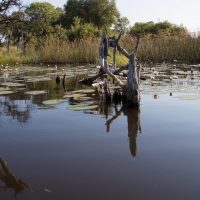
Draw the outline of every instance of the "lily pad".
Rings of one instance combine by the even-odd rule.
[[[84,89],[80,90],[77,90],[73,92],[80,93],[88,93],[95,92],[95,90],[93,89]]]
[[[42,78],[36,77],[38,78],[29,79],[25,82],[34,82],[45,81],[49,81],[53,79],[46,77],[40,77]]]
[[[47,90],[41,90],[39,91],[31,91],[25,92],[25,94],[32,95],[36,95],[43,94],[47,93]]]
[[[0,91],[0,95],[2,95],[14,93],[13,91]]]
[[[69,106],[68,109],[71,110],[77,110],[75,111],[82,110],[86,110],[98,108],[98,105],[93,105],[83,104],[79,104],[77,105]]]
[[[5,91],[12,90],[10,88],[6,88],[0,87],[0,91]]]
[[[57,104],[63,102],[67,102],[67,100],[59,99],[55,99],[51,100],[48,100],[41,102],[46,105],[50,105]]]
[[[66,94],[68,95],[64,95],[63,98],[74,98],[86,96],[86,94]]]
[[[188,95],[184,96],[175,96],[172,98],[176,98],[182,100],[196,100],[200,99],[200,95]]]
[[[16,87],[25,86],[25,84],[18,83],[7,82],[3,83],[0,85],[12,87]]]

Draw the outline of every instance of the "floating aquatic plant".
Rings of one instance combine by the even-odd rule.
[[[98,105],[83,104],[79,104],[75,105],[69,106],[68,107],[67,109],[72,110],[77,110],[75,111],[84,110],[94,109],[98,108]]]
[[[200,99],[200,95],[188,95],[184,96],[175,96],[172,98],[176,98],[182,100],[199,100]]]
[[[6,88],[0,87],[0,91],[5,91],[12,90],[10,88]]]
[[[63,98],[74,98],[86,96],[86,94],[79,94],[71,93],[73,94],[68,94],[63,96]]]
[[[16,87],[25,86],[25,84],[18,83],[8,82],[4,82],[6,83],[2,83],[1,85],[11,87]]]
[[[31,91],[25,92],[25,94],[32,95],[46,94],[47,92],[47,90],[41,90],[37,91]]]
[[[14,91],[8,91],[10,90],[6,91],[0,91],[0,95],[2,95],[14,93]]]
[[[96,91],[92,89],[79,89],[81,90],[76,90],[73,92],[80,93],[91,93]]]
[[[52,105],[57,104],[63,102],[67,102],[67,100],[59,99],[53,99],[51,100],[47,100],[42,102],[43,104],[48,105]]]

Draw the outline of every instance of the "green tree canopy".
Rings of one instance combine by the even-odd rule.
[[[72,41],[76,39],[79,39],[87,37],[100,37],[102,33],[101,32],[101,31],[96,28],[91,24],[90,23],[86,23],[82,25],[81,24],[81,19],[77,17],[75,17],[74,20],[74,22],[70,29],[67,32],[67,36],[70,41]]]
[[[21,10],[23,6],[20,0],[2,0],[0,3],[0,25],[5,27],[8,25],[6,24],[15,23],[21,20],[19,18],[17,15],[13,16],[8,13],[12,10],[10,9],[19,11]]]
[[[130,22],[127,17],[119,17],[118,19],[117,17],[116,24],[114,26],[114,30],[118,32],[122,30],[124,31],[124,34],[129,33],[130,29]]]
[[[120,15],[116,7],[116,5],[115,0],[68,0],[66,4],[64,6],[64,14],[61,15],[59,20],[65,28],[69,29],[73,23],[74,17],[78,17],[81,19],[81,23],[84,23],[91,24],[99,29],[111,27],[112,25],[116,23],[116,17],[117,19]]]
[[[31,4],[26,8],[25,12],[29,26],[27,26],[27,27],[32,34],[39,38],[40,37],[44,37],[49,35],[54,32],[54,28],[52,25],[52,24],[59,16],[61,12],[61,9],[57,8],[53,8],[55,7],[49,3],[45,2],[36,2]]]
[[[134,36],[138,34],[155,34],[164,33],[174,35],[176,34],[187,33],[187,29],[182,26],[178,26],[167,21],[155,23],[152,21],[148,21],[150,22],[139,22],[135,23],[133,27],[130,28],[130,33],[133,37]]]

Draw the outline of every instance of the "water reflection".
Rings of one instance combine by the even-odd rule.
[[[10,188],[10,189],[14,190],[14,197],[17,197],[25,188],[29,189],[32,193],[33,191],[29,185],[24,182],[20,179],[19,179],[10,171],[6,162],[1,156],[0,158],[0,162],[1,166],[0,171],[0,180],[6,185],[2,186],[1,185],[2,191],[0,193],[2,193],[6,191],[6,190]]]
[[[119,110],[118,108],[119,104],[115,104],[114,107],[115,114],[114,115],[112,118],[108,119],[110,104],[103,104],[104,108],[102,109],[104,112],[104,114],[108,120],[106,122],[106,129],[108,133],[110,130],[111,123],[121,115],[127,116],[128,129],[128,133],[130,150],[132,156],[136,156],[137,150],[137,140],[138,132],[142,133],[141,132],[140,117],[140,109],[136,107],[135,108],[131,108],[126,105],[123,104]]]
[[[10,117],[9,121],[16,120],[20,123],[28,123],[31,117],[31,111],[34,109],[30,99],[29,98],[15,95],[10,95],[12,96],[8,96],[0,97],[0,107],[1,105],[0,112],[0,116],[11,116],[11,119]]]

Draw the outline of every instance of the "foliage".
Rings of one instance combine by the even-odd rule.
[[[59,20],[58,20],[63,26],[64,27],[68,29],[70,28],[72,23],[73,23],[74,17],[79,17],[82,21],[80,22],[88,24],[92,24],[100,30],[100,29],[110,27],[112,26],[112,24],[116,23],[116,18],[120,16],[120,15],[116,7],[116,5],[115,0],[68,0],[66,4],[64,6],[64,14],[61,15]]]
[[[127,58],[123,55],[117,52],[116,55],[116,66],[119,67],[126,65],[128,62],[128,58]],[[110,56],[111,54],[111,57],[108,57],[108,63],[113,63],[113,55],[111,52]]]
[[[44,40],[42,44],[37,46],[35,49],[35,45],[29,44],[27,50],[27,54],[26,54],[29,58],[29,62],[32,63],[56,63],[54,64],[63,63],[94,63],[96,62],[98,58],[99,38],[89,38],[74,40],[75,41],[71,42],[68,40],[63,40],[57,39],[53,36],[49,36]]]
[[[14,47],[11,47],[9,55],[7,52],[7,49],[3,47],[1,47],[0,50],[0,65],[4,65],[8,64],[9,65],[13,65],[17,62],[18,63],[24,63],[29,62],[27,61],[31,58],[29,58],[24,55],[23,55],[21,51],[16,51],[18,50]]]
[[[130,28],[130,35],[135,36],[138,34],[157,34],[164,33],[170,35],[174,35],[185,34],[187,33],[187,29],[181,26],[174,25],[167,21],[155,23],[152,21],[148,21],[150,22],[136,22],[134,26]]]
[[[30,32],[38,38],[43,38],[53,33],[54,31],[54,27],[53,29],[52,23],[57,19],[60,14],[60,9],[55,9],[50,3],[44,2],[36,2],[31,4],[26,8],[26,10],[25,11],[28,23],[28,26],[26,27],[28,30],[28,32]]]
[[[161,34],[162,35],[155,35],[152,37],[151,33],[142,37],[141,36],[139,47],[137,54],[138,59],[143,63],[151,61],[152,63],[159,62],[173,62],[174,60],[178,60],[178,62],[182,62],[195,63],[200,62],[199,45],[200,47],[200,37],[193,37],[188,34],[186,35],[171,35],[173,36]],[[121,41],[120,39],[121,46],[129,52],[133,51],[134,45],[136,40],[135,37],[127,36],[123,37]]]
[[[56,38],[52,35],[46,38],[41,44],[38,44],[37,41],[34,41],[34,36],[32,37],[32,41],[28,44],[25,56],[21,51],[16,48],[11,48],[9,56],[6,52],[6,48],[0,48],[0,64],[13,63],[17,62],[20,63],[52,63],[56,64],[61,63],[98,63],[98,54],[99,46],[101,38],[86,38],[75,40],[71,42],[68,40],[63,40]],[[174,59],[179,61],[177,62],[200,63],[200,55],[199,51],[200,41],[200,37],[192,37],[189,35],[178,35],[174,36],[164,35],[155,35],[153,38],[151,34],[147,34],[141,37],[137,54],[138,62],[142,64],[150,62],[154,63],[159,62],[168,62],[172,63]],[[126,35],[121,37],[119,44],[130,53],[133,51],[136,43],[136,38],[129,35]],[[117,53],[116,59],[117,63],[117,67],[123,66],[128,62],[124,55]],[[109,47],[109,53],[112,57],[108,57],[109,61],[113,63],[113,49]]]
[[[100,31],[91,24],[81,24],[81,19],[80,19],[77,17],[75,17],[74,20],[74,25],[71,26],[71,30],[70,28],[67,32],[67,36],[70,41],[72,41],[76,39],[79,39],[89,37],[100,37],[101,33],[102,35],[101,31]]]
[[[16,14],[15,16],[9,15],[9,11],[12,9],[17,9],[19,12],[22,7],[22,2],[21,4],[20,0],[2,0],[0,3],[0,25],[5,27],[9,24],[11,23],[15,23],[21,20],[19,18]]]
[[[0,46],[2,46],[6,43],[5,42],[7,38],[8,43],[7,47],[9,48],[13,25],[23,21],[22,17],[21,19],[21,13],[20,15],[23,6],[21,2],[18,0],[4,0],[0,2]],[[10,11],[13,10],[13,12],[10,16]]]
[[[117,18],[116,24],[114,26],[114,30],[119,33],[122,29],[124,32],[124,34],[128,34],[130,31],[130,22],[127,17],[121,17]]]

